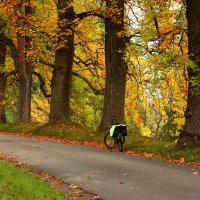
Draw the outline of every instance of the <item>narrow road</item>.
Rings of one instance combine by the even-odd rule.
[[[181,166],[174,164],[168,163],[155,159],[149,159],[141,157],[129,155],[118,152],[113,152],[96,148],[77,145],[53,143],[44,141],[39,141],[23,137],[0,135],[0,152],[11,155],[21,161],[61,178],[68,183],[77,185],[87,191],[97,194],[104,200],[200,200],[200,168],[196,168]]]

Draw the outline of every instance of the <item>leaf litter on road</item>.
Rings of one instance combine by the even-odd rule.
[[[95,142],[81,142],[77,140],[73,140],[70,138],[59,138],[46,136],[34,135],[30,133],[16,133],[4,132],[0,132],[0,134],[5,135],[14,136],[18,136],[30,138],[36,140],[49,141],[59,143],[68,143],[72,144],[83,145],[88,146],[101,148],[105,149],[105,148],[104,144],[100,144]],[[183,165],[198,167],[200,167],[200,162],[189,162],[182,158],[178,160],[174,159],[172,159],[169,157],[163,157],[149,153],[141,152],[130,150],[125,150],[124,153],[132,155],[142,156],[143,157],[160,159],[160,160],[171,163],[175,163]]]

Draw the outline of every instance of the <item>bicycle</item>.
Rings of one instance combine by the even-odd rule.
[[[107,148],[112,149],[117,147],[120,152],[124,151],[123,150],[123,146],[125,142],[125,136],[127,136],[127,126],[123,124],[115,124],[117,125],[113,125],[110,130],[104,137],[104,144],[105,144]]]

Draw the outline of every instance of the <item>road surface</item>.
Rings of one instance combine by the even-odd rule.
[[[200,168],[180,166],[155,159],[150,159],[118,152],[114,152],[97,148],[78,145],[54,143],[53,142],[41,141],[23,137],[0,135],[0,152],[11,155],[21,161],[34,167],[45,171],[62,179],[64,181],[76,185],[89,192],[97,194],[104,200],[200,200]]]

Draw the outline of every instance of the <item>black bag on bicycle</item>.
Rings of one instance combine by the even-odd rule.
[[[120,125],[113,125],[111,129],[110,130],[110,135],[111,137],[115,137],[120,133],[122,133],[123,136],[127,136],[127,126],[123,124],[118,124]]]

